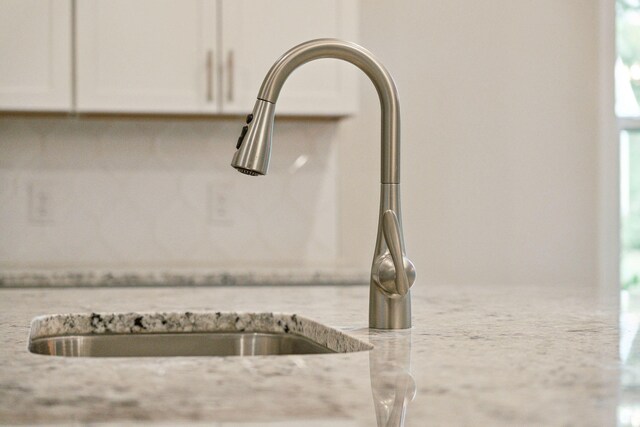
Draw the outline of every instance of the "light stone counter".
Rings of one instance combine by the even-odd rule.
[[[637,402],[632,391],[619,393],[621,369],[618,359],[618,332],[615,306],[601,305],[596,297],[581,287],[423,287],[417,282],[413,295],[413,330],[393,332],[372,332],[367,329],[368,286],[331,287],[327,286],[240,287],[0,289],[0,422],[7,424],[140,424],[239,426],[277,425],[296,426],[366,426],[387,425],[387,418],[405,416],[405,426],[602,426],[615,425],[618,405]],[[374,351],[304,356],[163,358],[67,358],[36,355],[26,351],[31,319],[39,315],[59,313],[174,312],[277,312],[301,315],[375,345]]]
[[[0,288],[54,287],[60,288],[69,287],[169,287],[188,286],[192,287],[235,286],[314,285],[344,286],[359,285],[369,280],[369,271],[346,269],[313,270],[303,269],[260,269],[254,270],[237,268],[221,270],[196,269],[150,270],[60,270],[50,269],[21,271],[0,271]]]

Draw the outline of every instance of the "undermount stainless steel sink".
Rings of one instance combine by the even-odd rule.
[[[56,356],[79,357],[166,357],[189,356],[253,356],[336,353],[336,352],[303,336],[281,333],[235,332],[215,332],[213,333],[172,333],[95,335],[63,336],[35,339],[30,342],[29,350],[33,353]]]
[[[58,314],[35,317],[32,321],[28,347],[30,352],[42,355],[76,357],[148,357],[235,356],[303,355],[367,351],[373,348],[370,344],[350,336],[340,331],[296,314],[272,313],[202,312],[161,312],[149,313],[132,312],[128,313],[92,313]]]

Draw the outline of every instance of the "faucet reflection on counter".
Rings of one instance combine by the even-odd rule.
[[[314,60],[324,58],[340,59],[352,63],[363,71],[373,82],[380,100],[382,121],[381,128],[381,192],[379,221],[375,254],[372,262],[369,313],[369,327],[376,329],[405,329],[411,327],[411,315],[410,288],[415,281],[416,273],[414,265],[405,255],[400,206],[400,110],[396,86],[389,72],[371,53],[357,44],[335,39],[318,39],[306,42],[292,48],[276,61],[263,80],[252,114],[248,116],[237,143],[231,165],[242,173],[252,176],[266,175],[269,164],[276,102],[283,86],[290,74],[301,65]]]
[[[411,330],[397,332],[392,340],[380,341],[376,342],[376,350],[369,353],[371,387],[375,408],[378,427],[404,427],[408,405],[415,398],[417,387],[411,372]]]

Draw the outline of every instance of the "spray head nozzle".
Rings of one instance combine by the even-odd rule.
[[[275,108],[275,104],[259,99],[258,99],[251,114],[247,118],[247,125],[243,129],[236,146],[237,150],[234,155],[231,164],[235,168],[240,172],[251,176],[264,175],[267,173],[269,164],[271,147]]]

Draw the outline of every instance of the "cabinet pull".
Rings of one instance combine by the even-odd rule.
[[[228,73],[227,80],[228,84],[227,89],[227,100],[232,103],[234,96],[234,53],[232,50],[228,52],[227,63],[227,75]]]
[[[213,52],[210,48],[207,52],[206,63],[206,98],[208,102],[212,102],[214,94],[213,91],[213,75],[214,71],[213,56]]]

